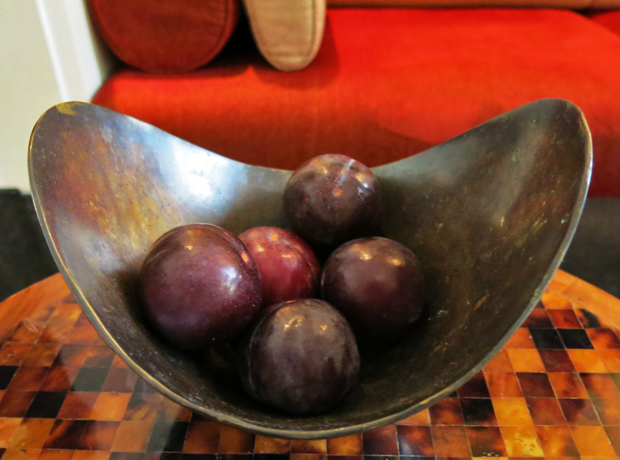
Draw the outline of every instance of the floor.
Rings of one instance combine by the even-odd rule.
[[[38,223],[30,196],[21,194],[15,190],[0,190],[0,301],[12,294],[37,281],[58,272],[49,252]],[[563,269],[603,289],[620,298],[620,199],[610,199],[598,198],[588,200],[577,232],[562,265]]]

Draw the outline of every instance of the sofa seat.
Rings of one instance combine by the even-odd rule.
[[[329,10],[324,42],[314,63],[302,72],[286,73],[272,69],[261,59],[244,24],[216,60],[196,72],[178,75],[153,75],[122,67],[106,81],[92,102],[133,116],[222,155],[253,164],[292,169],[313,155],[329,152],[344,153],[372,166],[400,159],[443,142],[503,112],[540,98],[555,97],[570,99],[583,109],[592,131],[595,163],[590,194],[597,196],[620,196],[620,35],[574,11],[543,9],[372,9],[344,8]]]

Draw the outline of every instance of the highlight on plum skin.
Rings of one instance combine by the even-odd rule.
[[[217,226],[206,224],[191,224],[174,228],[155,241],[147,253],[140,272],[140,286],[146,318],[163,339],[179,348],[186,350],[196,350],[237,337],[242,334],[259,312],[262,302],[262,288],[259,271],[243,243],[231,233]]]
[[[240,234],[239,238],[247,248],[256,264],[261,275],[263,287],[263,305],[270,305],[284,301],[317,296],[320,271],[320,266],[314,253],[308,244],[291,231],[276,227],[256,227],[247,230]]]

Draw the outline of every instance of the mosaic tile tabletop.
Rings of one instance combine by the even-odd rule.
[[[613,325],[620,312],[620,301],[563,272],[558,273],[536,309],[496,357],[479,374],[453,394],[430,408],[394,424],[356,435],[326,440],[284,440],[258,436],[207,420],[164,398],[141,381],[100,339],[58,276],[52,277],[0,303],[0,460],[26,459],[65,460],[135,460],[139,459],[194,460],[327,460],[466,459],[480,457],[577,459],[620,457],[620,338]]]

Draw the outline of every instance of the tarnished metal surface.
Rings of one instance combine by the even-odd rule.
[[[430,286],[427,308],[418,327],[403,341],[392,348],[362,347],[362,383],[341,408],[322,416],[298,418],[281,415],[254,404],[243,392],[232,370],[219,361],[178,352],[163,344],[142,325],[134,280],[149,245],[170,227],[191,222],[211,222],[237,233],[257,225],[283,225],[282,194],[289,172],[251,166],[235,162],[185,142],[145,123],[97,106],[79,103],[60,104],[44,114],[33,130],[29,155],[31,185],[38,215],[62,274],[99,333],[131,367],[162,393],[185,406],[229,424],[273,436],[309,438],[337,436],[382,425],[422,409],[451,392],[475,374],[512,333],[532,309],[563,256],[573,234],[584,202],[591,170],[591,139],[580,109],[565,100],[541,100],[508,113],[428,151],[375,169],[384,194],[384,233],[415,250]]]

